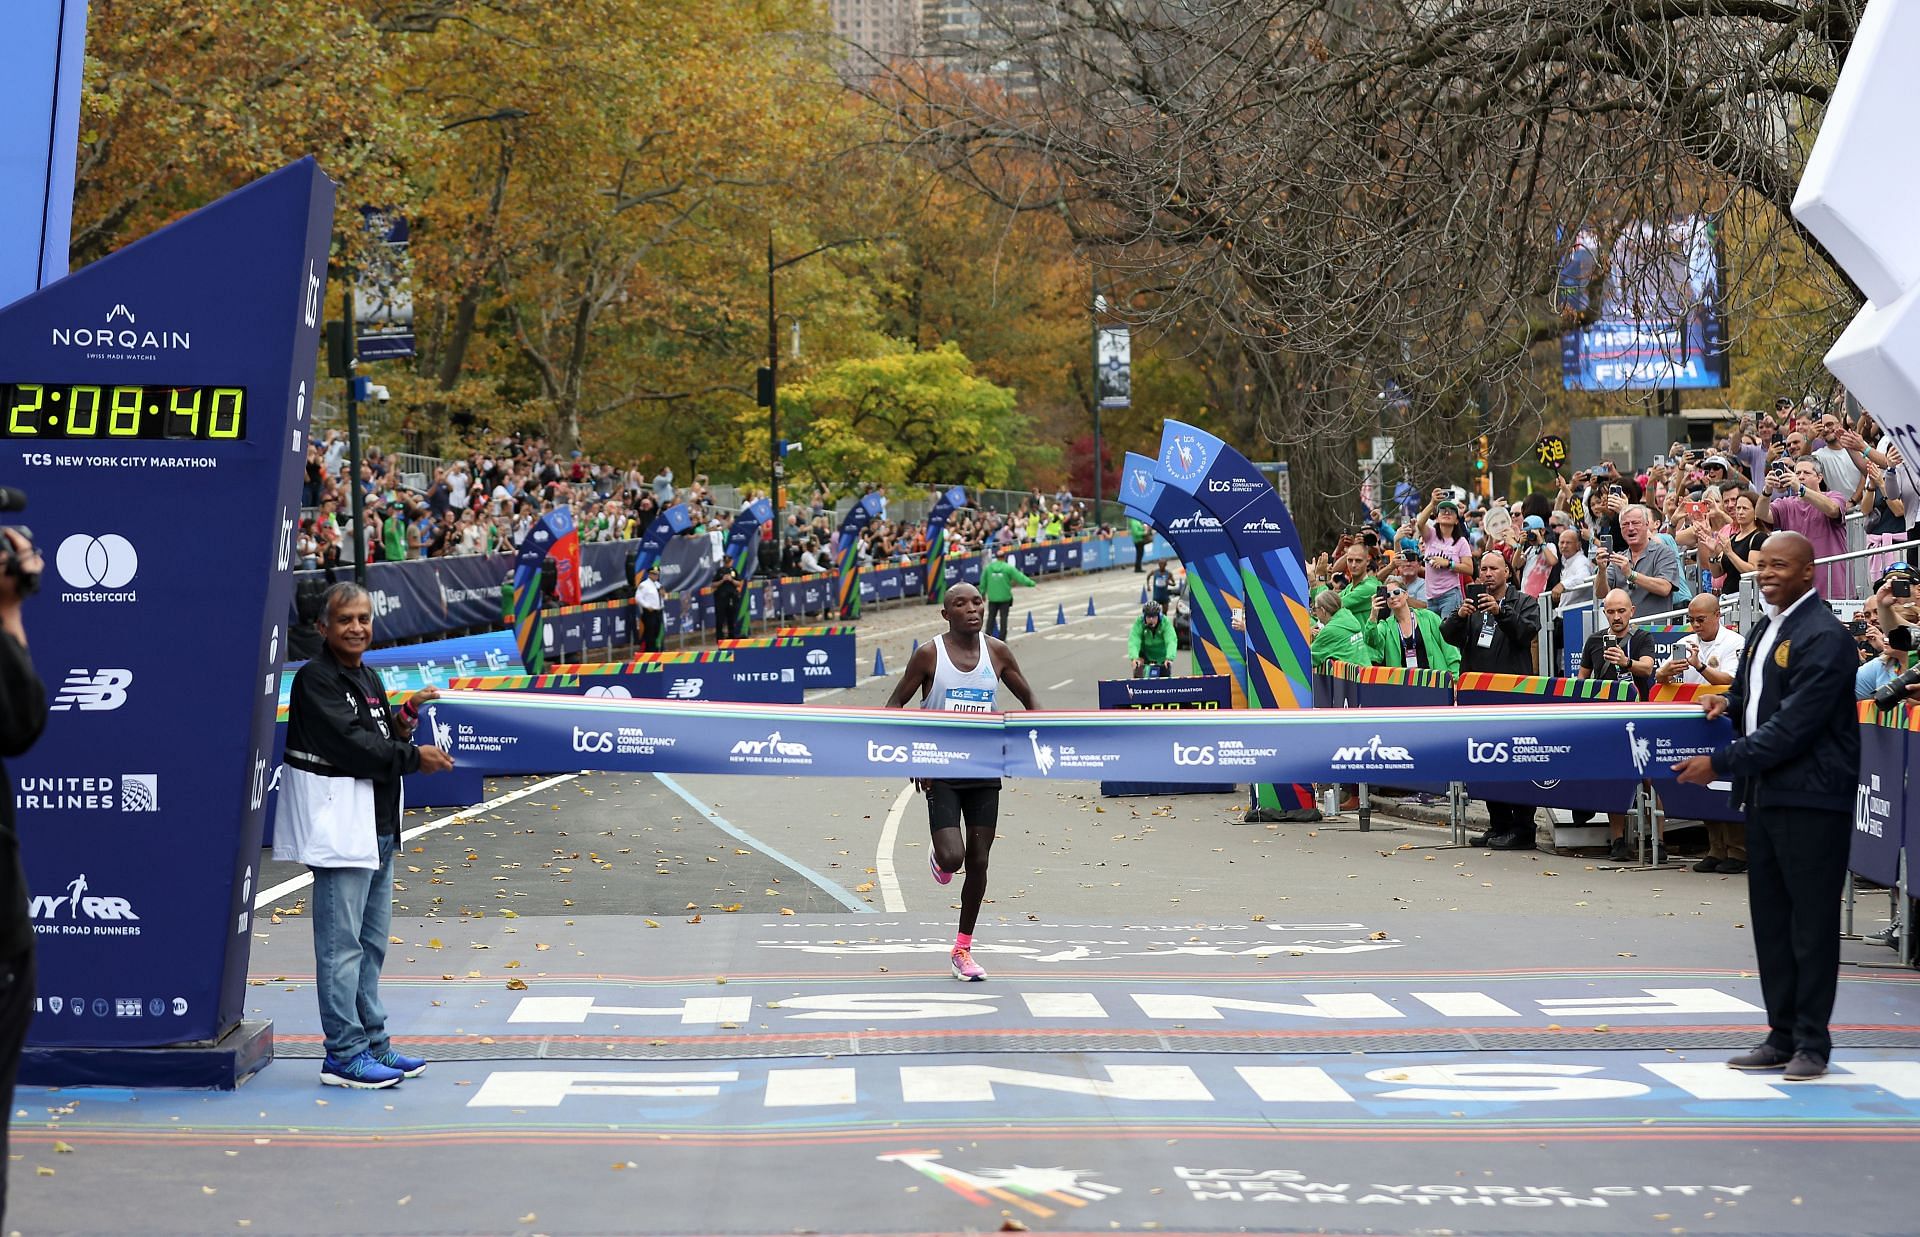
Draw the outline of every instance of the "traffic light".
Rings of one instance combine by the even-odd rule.
[[[1488,436],[1482,434],[1477,438],[1474,450],[1473,470],[1476,475],[1486,473],[1489,468],[1490,444]]]

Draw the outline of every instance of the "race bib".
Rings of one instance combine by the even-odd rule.
[[[968,687],[949,687],[944,692],[943,711],[986,713],[994,712],[997,693],[992,689]]]

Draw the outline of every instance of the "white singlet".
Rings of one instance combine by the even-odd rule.
[[[935,637],[933,642],[936,652],[936,667],[928,694],[920,707],[927,710],[988,713],[996,710],[998,682],[984,634],[980,639],[980,662],[974,670],[963,672],[954,665],[947,652],[945,635]]]

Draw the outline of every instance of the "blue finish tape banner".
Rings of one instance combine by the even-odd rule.
[[[1892,887],[1898,882],[1900,853],[1905,841],[1907,802],[1905,778],[1916,735],[1910,727],[1918,712],[1911,706],[1881,712],[1869,701],[1861,703],[1859,727],[1861,751],[1854,818],[1848,864],[1849,870],[1877,884]]]
[[[583,742],[607,760],[591,766],[603,769],[867,776],[882,773],[953,778],[1007,776],[1063,781],[1100,780],[1121,770],[1134,779],[1187,783],[1219,780],[1441,782],[1466,778],[1474,750],[1482,753],[1485,780],[1557,779],[1577,773],[1624,781],[1643,776],[1670,782],[1673,762],[1718,749],[1731,737],[1726,719],[1708,722],[1698,708],[1678,705],[1598,704],[1576,711],[1531,706],[1395,710],[1233,710],[1194,712],[1051,712],[963,715],[906,710],[723,706],[690,702],[547,697],[521,693],[454,691],[442,697],[432,731],[457,757],[487,772],[580,767]]]
[[[38,951],[42,1005],[29,1030],[36,1045],[134,1046],[217,1039],[240,1018],[251,935],[251,904],[292,588],[292,566],[329,251],[335,188],[310,158],[273,173],[0,311],[0,380],[7,384],[9,431],[0,442],[0,477],[31,495],[33,530],[47,560],[43,591],[26,606],[34,661],[47,681],[51,715],[32,751],[10,762]],[[218,515],[184,536],[153,514],[204,511],[215,495]]]
[[[718,774],[988,778],[1001,773],[1002,726],[999,715],[903,710],[808,707],[771,708],[696,702],[592,699],[504,692],[456,692],[435,700],[431,734],[459,762],[485,771],[583,768]]]

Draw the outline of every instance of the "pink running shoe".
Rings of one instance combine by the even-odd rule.
[[[969,949],[955,948],[952,952],[950,961],[953,973],[957,980],[972,982],[984,981],[987,977],[985,971],[973,961]]]
[[[932,841],[929,842],[928,860],[933,880],[942,885],[950,884],[954,874],[942,870],[937,863],[935,850]]]

